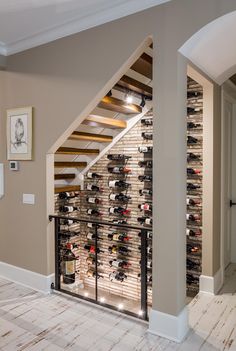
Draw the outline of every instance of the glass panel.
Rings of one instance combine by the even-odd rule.
[[[127,311],[138,315],[141,310],[141,271],[140,267],[141,253],[141,243],[138,231],[130,230],[112,226],[108,227],[105,227],[100,235],[102,240],[97,240],[103,252],[99,255],[98,278],[98,302],[110,305],[120,311]]]
[[[92,247],[84,249],[84,239],[83,234],[85,231],[81,230],[85,224],[74,223],[74,224],[65,226],[61,225],[60,240],[61,264],[61,288],[68,291],[93,300],[95,299],[95,281],[94,277],[89,276],[88,270],[86,269],[87,265],[86,262],[88,257],[92,260],[94,256],[93,249]]]

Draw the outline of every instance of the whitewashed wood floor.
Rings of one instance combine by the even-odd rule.
[[[228,268],[226,282],[222,291],[218,296],[202,295],[193,299],[189,306],[190,320],[191,329],[183,344],[176,344],[165,339],[147,333],[147,324],[130,319],[122,315],[115,314],[108,310],[102,309],[56,294],[45,295],[0,278],[0,351],[7,351],[40,351],[44,350],[55,351],[63,350],[76,351],[127,351],[131,350],[154,351],[173,351],[177,350],[184,351],[236,350],[236,264]]]

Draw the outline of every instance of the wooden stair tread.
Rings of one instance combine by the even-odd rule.
[[[69,186],[65,185],[66,186],[58,186],[54,187],[54,191],[55,193],[66,192],[78,191],[82,188],[78,185],[73,185]]]
[[[101,127],[113,129],[124,129],[127,127],[127,123],[126,121],[110,118],[100,116],[96,115],[90,115],[81,123],[83,124],[95,127]]]
[[[139,94],[141,94],[150,98],[152,98],[153,89],[149,86],[138,81],[132,78],[125,75],[120,79],[120,80],[113,88],[119,90],[120,87],[135,92]]]
[[[86,141],[103,142],[110,142],[114,139],[113,138],[112,136],[96,134],[83,132],[78,131],[74,131],[68,139],[71,140],[82,140]]]
[[[99,154],[99,150],[97,149],[86,149],[78,148],[64,147],[60,147],[56,152],[56,154],[60,154],[77,155],[95,155]]]
[[[131,69],[143,75],[151,80],[152,80],[152,65],[153,61],[152,57],[145,53],[143,53],[140,57],[131,67]]]
[[[98,107],[119,113],[126,114],[138,114],[142,112],[142,108],[139,106],[135,104],[128,104],[124,101],[113,97],[105,96],[100,102],[98,105]]]
[[[75,162],[71,161],[73,162],[65,161],[56,161],[58,162],[54,162],[54,167],[59,168],[85,168],[87,166],[87,162]]]
[[[64,174],[62,173],[58,174],[55,174],[54,177],[55,180],[61,180],[66,179],[64,180],[69,179],[75,179],[76,175],[73,173],[66,173]]]

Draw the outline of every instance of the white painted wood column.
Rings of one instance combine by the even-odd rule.
[[[187,65],[185,58],[176,51],[168,42],[163,40],[163,44],[154,40],[154,151],[153,155],[154,167],[154,194],[153,198],[154,210],[153,216],[154,220],[153,259],[153,306],[150,316],[149,332],[180,342],[188,332],[188,316],[185,304],[186,288],[186,164],[186,87]]]

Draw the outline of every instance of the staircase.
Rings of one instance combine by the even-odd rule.
[[[143,116],[147,108],[144,108],[144,96],[146,100],[152,100],[152,89],[151,85],[152,77],[152,47],[150,46],[140,57],[117,83],[112,89],[99,103],[92,113],[84,118],[80,126],[72,133],[64,144],[59,147],[55,154],[55,173],[54,177],[55,181],[55,193],[76,191],[80,190],[80,179],[79,175],[85,173],[113,144],[118,141],[135,122]],[[126,98],[127,93],[132,94],[133,100],[132,102],[127,103]],[[145,103],[151,107],[151,101]]]

